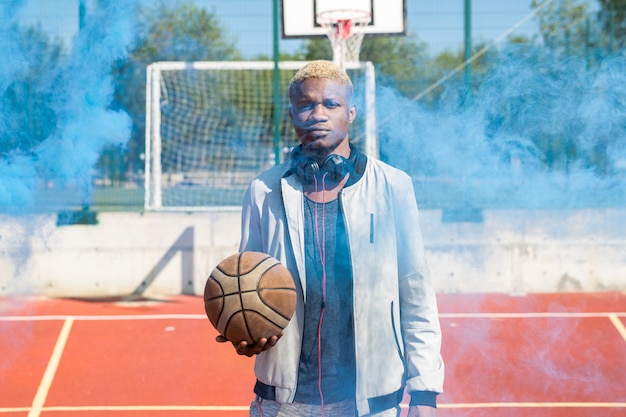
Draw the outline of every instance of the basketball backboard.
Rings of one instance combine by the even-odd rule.
[[[321,12],[331,10],[351,9],[356,10],[363,10],[371,14],[371,19],[365,30],[365,34],[392,35],[406,35],[406,0],[282,0],[282,38],[306,38],[326,36],[328,31],[317,21],[317,15]]]

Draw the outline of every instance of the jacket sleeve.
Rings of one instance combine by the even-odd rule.
[[[426,262],[418,215],[418,209],[411,181],[408,177],[408,183],[397,197],[399,202],[396,213],[399,285],[402,334],[404,343],[407,371],[407,390],[414,398],[433,397],[432,393],[443,393],[444,366],[441,354],[441,335],[436,298]]]
[[[253,181],[248,188],[244,196],[242,204],[241,227],[241,238],[239,252],[248,251],[254,251],[263,252],[263,240],[262,229],[260,219],[260,214],[258,206],[255,202],[255,182]]]

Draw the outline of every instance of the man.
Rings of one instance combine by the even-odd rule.
[[[269,254],[287,266],[296,281],[298,298],[295,315],[282,334],[249,346],[244,341],[235,347],[240,355],[255,356],[256,400],[251,403],[250,416],[321,416],[328,417],[363,416],[399,416],[399,406],[405,387],[411,396],[409,417],[435,416],[436,395],[442,391],[444,367],[440,354],[441,337],[435,295],[427,270],[412,183],[408,175],[382,162],[365,156],[350,144],[348,131],[357,114],[351,80],[344,71],[328,61],[313,61],[296,73],[289,86],[290,114],[300,145],[293,150],[290,160],[263,173],[251,183],[243,202],[241,251],[257,251]]]

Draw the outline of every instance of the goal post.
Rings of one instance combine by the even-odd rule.
[[[239,206],[245,190],[252,179],[261,172],[287,157],[291,148],[298,144],[288,114],[287,86],[294,73],[307,63],[302,61],[284,61],[279,63],[281,98],[278,146],[281,151],[277,158],[274,130],[273,61],[235,61],[207,62],[157,62],[147,66],[146,103],[145,195],[144,208],[148,211],[204,211],[226,206]],[[352,142],[367,155],[379,157],[379,148],[376,131],[374,65],[370,62],[352,64],[346,68],[355,85],[355,97],[360,115],[352,125],[350,133]]]

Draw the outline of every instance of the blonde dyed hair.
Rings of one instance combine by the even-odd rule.
[[[324,60],[316,60],[307,64],[298,71],[291,80],[289,86],[289,95],[291,98],[295,92],[296,94],[296,88],[305,81],[309,79],[328,79],[338,83],[347,87],[350,97],[353,92],[353,85],[351,80],[347,73],[338,66],[332,62]]]

